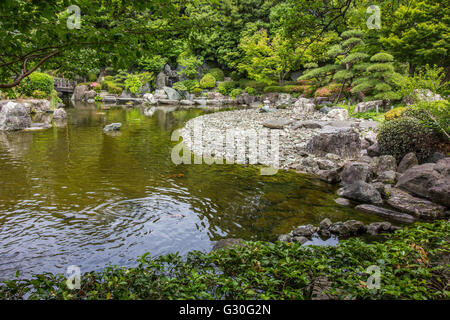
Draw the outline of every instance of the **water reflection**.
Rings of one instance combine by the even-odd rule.
[[[174,165],[170,158],[171,149],[177,143],[170,140],[172,131],[180,127],[189,119],[208,112],[200,109],[181,109],[170,107],[158,107],[152,117],[144,116],[144,108],[112,107],[105,110],[102,106],[78,105],[68,111],[68,118],[65,125],[38,132],[20,132],[0,135],[0,278],[12,277],[19,268],[24,275],[39,272],[64,272],[68,265],[80,265],[84,271],[102,268],[109,264],[132,265],[137,256],[149,251],[153,255],[179,251],[182,255],[192,249],[209,251],[217,239],[235,237],[247,239],[271,240],[301,224],[316,223],[327,216],[336,221],[354,217],[369,222],[368,216],[334,204],[334,188],[318,180],[291,173],[281,172],[274,176],[260,176],[257,168],[235,165]],[[103,125],[119,121],[123,124],[119,134],[104,134]]]

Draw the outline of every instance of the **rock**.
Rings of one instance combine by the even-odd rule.
[[[384,171],[379,174],[377,178],[377,181],[388,184],[395,184],[396,180],[396,172],[391,170],[387,171]]]
[[[341,168],[333,168],[335,169],[322,170],[318,170],[315,172],[319,177],[322,180],[329,183],[338,183],[340,180],[340,174]]]
[[[59,108],[55,110],[53,114],[53,119],[63,119],[67,118],[67,114],[65,110],[63,108]]]
[[[156,80],[156,89],[163,89],[166,85],[166,74],[162,71],[157,75]]]
[[[345,221],[343,225],[348,229],[349,235],[358,235],[363,233],[366,231],[366,227],[365,226],[362,222],[355,220],[347,220],[349,221]]]
[[[379,148],[378,143],[375,143],[368,148],[367,147],[367,152],[368,156],[373,157],[379,156],[380,155],[380,151]]]
[[[283,242],[292,242],[292,237],[290,235],[286,234],[283,234],[278,237],[278,241]]]
[[[274,120],[270,120],[264,123],[263,122],[263,126],[271,129],[283,129],[283,128],[293,122],[292,121],[291,119],[272,119]]]
[[[143,99],[148,103],[152,105],[157,104],[157,100],[154,96],[154,95],[150,93],[146,93],[143,95]]]
[[[319,169],[324,170],[336,169],[337,166],[336,165],[333,161],[326,159],[319,159],[315,162],[318,164]]]
[[[368,225],[367,229],[367,233],[368,233],[372,235],[377,235],[381,233],[391,232],[390,231],[392,227],[392,224],[388,222],[375,222]]]
[[[168,97],[165,91],[166,90],[161,89],[157,89],[156,91],[155,89],[154,95],[155,99],[159,100],[164,99],[168,99]]]
[[[434,152],[427,160],[426,162],[429,163],[436,163],[440,160],[445,158],[445,155],[439,152]]]
[[[315,111],[315,104],[309,99],[300,97],[294,104],[294,112],[296,113],[303,114],[310,113]]]
[[[397,168],[397,172],[403,173],[410,168],[414,166],[419,164],[418,161],[418,160],[414,152],[409,152],[411,153],[406,154],[400,162]]]
[[[336,154],[343,158],[354,158],[358,156],[360,151],[360,141],[359,134],[350,128],[339,128],[326,126],[307,143],[306,150],[308,152],[320,156],[324,156],[328,153]]]
[[[378,162],[376,168],[376,172],[378,175],[386,171],[392,171],[396,172],[397,171],[397,167],[396,160],[393,156],[389,155],[383,155],[379,157]]]
[[[327,117],[333,120],[342,121],[348,120],[349,116],[348,114],[348,110],[339,108],[340,109],[334,109],[329,112],[328,111]]]
[[[352,184],[357,181],[363,181],[365,182],[369,181],[370,176],[370,172],[369,167],[366,163],[358,162],[349,162],[345,164],[345,165],[341,175],[341,180],[344,185],[348,185]]]
[[[377,136],[375,132],[371,130],[372,131],[367,132],[364,137],[364,139],[370,143],[370,145],[372,145],[377,142]]]
[[[318,232],[318,234],[322,240],[325,240],[330,238],[331,236],[331,232],[325,229],[320,229]]]
[[[178,92],[178,91],[170,87],[165,86],[163,89],[166,94],[167,95],[169,100],[181,100],[181,96]]]
[[[83,101],[85,96],[85,94],[88,90],[88,87],[85,85],[81,85],[75,87],[73,95],[72,94],[71,100],[76,101]]]
[[[417,196],[427,198],[431,197],[430,190],[434,185],[436,181],[442,178],[442,176],[439,172],[434,170],[436,164],[430,163],[420,165],[407,169],[400,178],[396,186],[396,187],[407,191]]]
[[[329,123],[327,122],[310,120],[306,120],[304,121],[299,121],[294,124],[293,127],[294,130],[301,128],[314,129],[320,129],[325,125]]]
[[[326,218],[322,220],[319,224],[319,229],[321,230],[326,229],[324,230],[328,230],[328,228],[332,225],[332,221],[328,218]]]
[[[395,211],[368,204],[363,204],[355,207],[356,210],[359,210],[366,213],[375,214],[375,215],[405,223],[411,223],[415,221],[414,217],[408,214]]]
[[[414,89],[412,95],[407,97],[404,97],[402,101],[408,106],[412,104],[414,104],[421,101],[431,102],[436,101],[440,101],[444,99],[438,94],[433,93],[431,90],[427,89]]]
[[[345,224],[341,222],[336,222],[331,225],[328,230],[329,230],[330,233],[335,234],[336,234],[341,237],[345,237],[350,235],[350,231],[347,226],[343,225]]]
[[[10,131],[21,130],[27,128],[31,126],[31,118],[25,107],[21,104],[10,101],[5,106],[4,104],[0,112],[0,131]]]
[[[240,246],[244,246],[244,240],[239,238],[230,238],[228,239],[222,239],[216,242],[212,249],[213,251],[230,247],[237,245]]]
[[[361,148],[363,152],[364,150],[366,155],[367,154],[367,150],[366,149],[370,147],[371,143],[370,145],[370,142],[365,139],[362,139],[361,142]]]
[[[111,123],[113,124],[106,125],[103,130],[104,132],[119,131],[122,125],[121,123]]]
[[[381,204],[383,201],[380,194],[376,188],[372,185],[362,181],[357,181],[352,184],[347,185],[342,188],[338,190],[338,196],[347,198],[362,202],[376,204]]]
[[[443,176],[443,178],[448,177],[450,174],[450,157],[446,157],[448,158],[444,158],[438,161],[433,169]]]
[[[354,112],[366,112],[372,109],[383,106],[383,101],[381,100],[373,100],[375,101],[362,102],[357,104],[354,110]]]
[[[303,236],[296,236],[291,239],[295,242],[300,242],[298,243],[303,244],[307,242],[308,240],[309,242],[308,238],[307,238]]]
[[[313,225],[310,224],[305,226],[300,226],[293,230],[292,232],[292,236],[296,237],[300,236],[309,238],[312,237],[313,234],[318,231],[319,228],[313,226]]]
[[[89,101],[87,100],[93,99],[97,96],[97,92],[93,90],[92,90],[85,92],[83,101],[84,100]]]
[[[391,206],[399,210],[410,214],[418,218],[430,220],[431,219],[437,219],[445,216],[445,207],[435,204],[430,201],[423,199],[417,198],[411,195],[406,192],[396,188],[392,188],[389,199],[388,199],[387,203]]]
[[[179,104],[180,103],[182,105],[194,105],[195,103],[194,101],[188,100],[180,100]]]
[[[27,100],[23,100],[22,103],[25,107],[29,108],[29,113],[45,113],[51,111],[51,105],[49,100],[43,99],[29,99]]]
[[[342,198],[338,198],[334,200],[336,201],[335,202],[340,205],[346,206],[350,206],[350,201],[348,199]]]
[[[332,109],[332,108],[325,106],[321,108],[320,107],[319,112],[326,114],[328,114]]]

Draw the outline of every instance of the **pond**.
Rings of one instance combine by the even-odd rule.
[[[78,105],[68,109],[68,124],[43,131],[29,132],[0,133],[0,279],[12,278],[19,269],[22,276],[45,272],[64,273],[69,265],[79,265],[82,272],[100,269],[110,264],[133,266],[137,257],[147,252],[154,256],[174,252],[185,254],[192,250],[209,251],[217,240],[225,238],[237,238],[274,241],[280,234],[289,232],[296,226],[310,223],[317,224],[326,216],[334,221],[352,219],[368,222],[379,220],[334,203],[336,187],[309,176],[280,171],[275,176],[261,176],[257,167],[237,165],[174,165],[171,160],[171,150],[178,142],[171,142],[171,134],[188,120],[209,111],[198,109],[159,108],[152,117],[144,116],[142,108],[115,107],[104,111],[102,107]],[[122,122],[121,132],[112,135],[103,133],[103,126],[113,122]],[[330,239],[326,243],[335,243],[337,239]],[[321,239],[314,239],[314,243],[321,244]]]

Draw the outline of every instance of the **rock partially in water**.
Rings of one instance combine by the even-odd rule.
[[[31,126],[31,118],[25,107],[21,104],[10,101],[5,105],[2,108],[0,112],[0,131],[10,131],[21,130],[27,128]]]
[[[292,236],[297,237],[301,236],[304,237],[311,238],[314,233],[318,231],[319,228],[312,226],[314,225],[308,224],[310,225],[300,226],[298,227],[292,231]]]
[[[445,216],[445,207],[424,199],[417,198],[413,196],[406,192],[396,188],[392,188],[389,199],[387,200],[388,204],[395,208],[399,210],[410,214],[418,218],[423,219],[435,219],[440,218]]]
[[[63,119],[67,118],[67,114],[65,110],[63,108],[59,108],[55,110],[53,114],[53,119]]]
[[[386,218],[395,220],[401,222],[407,223],[411,223],[415,221],[414,217],[408,214],[395,211],[376,206],[367,204],[362,204],[364,205],[359,205],[354,208],[361,211],[372,214]]]
[[[104,132],[108,132],[119,131],[121,128],[122,124],[120,123],[111,123],[113,124],[106,125],[103,130]]]
[[[381,196],[377,189],[371,184],[367,183],[363,181],[356,181],[355,183],[346,186],[338,190],[338,195],[347,198],[366,203],[379,204],[383,203]]]

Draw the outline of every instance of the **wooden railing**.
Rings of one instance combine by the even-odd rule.
[[[73,80],[62,78],[58,78],[54,77],[54,85],[56,90],[58,91],[73,92],[77,84],[77,82]]]

